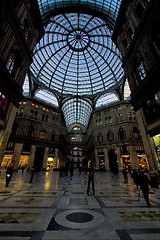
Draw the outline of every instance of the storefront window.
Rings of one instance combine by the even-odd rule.
[[[157,155],[159,163],[160,163],[160,134],[156,134],[158,135],[153,136],[153,140],[154,142]]]

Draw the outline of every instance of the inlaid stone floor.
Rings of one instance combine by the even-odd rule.
[[[93,197],[92,192],[88,195],[86,194],[87,186],[87,174],[83,172],[80,176],[78,171],[74,171],[74,176],[71,178],[67,176],[60,177],[58,172],[45,172],[35,173],[32,185],[29,181],[30,173],[18,171],[13,173],[13,177],[8,188],[5,187],[5,171],[2,170],[0,177],[0,240],[91,240],[160,240],[160,189],[150,189],[151,208],[147,208],[141,192],[138,199],[139,192],[134,185],[130,177],[128,184],[124,184],[122,173],[115,175],[109,172],[103,173],[95,172],[95,194]]]

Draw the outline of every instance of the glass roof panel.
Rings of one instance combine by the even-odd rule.
[[[83,125],[86,126],[88,125],[88,123],[92,109],[91,104],[87,101],[83,99],[77,98],[72,98],[74,99],[70,99],[63,104],[62,109],[63,111],[66,124],[68,126],[74,123],[78,123]]]
[[[40,99],[44,101],[53,105],[58,106],[59,105],[57,99],[53,94],[46,90],[39,90],[35,95],[35,97]]]
[[[99,98],[96,103],[96,108],[107,105],[111,104],[115,102],[119,101],[119,97],[114,93],[107,93],[105,94],[100,97]]]
[[[44,22],[47,21],[51,14],[53,15],[57,15],[57,12],[65,12],[69,11],[72,12],[76,10],[76,9],[83,12],[90,12],[94,13],[95,16],[96,14],[102,18],[106,19],[111,26],[113,26],[117,17],[120,5],[122,0],[73,0],[75,1],[71,0],[70,1],[66,0],[37,0],[38,2],[40,11]]]

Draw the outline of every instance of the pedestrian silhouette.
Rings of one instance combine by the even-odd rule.
[[[92,183],[92,189],[93,195],[95,195],[94,180],[94,170],[92,164],[89,169],[88,182],[87,193],[89,196],[90,188],[90,183]]]
[[[149,179],[144,173],[145,172],[141,171],[137,178],[138,182],[138,183],[143,194],[145,200],[147,204],[147,207],[151,207],[151,205],[149,199],[149,185],[151,185],[151,181]]]

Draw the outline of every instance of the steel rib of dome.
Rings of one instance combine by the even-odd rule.
[[[112,28],[114,27],[114,24],[117,17],[120,6],[122,0],[69,0],[71,1],[65,0],[37,0],[39,5],[40,12],[42,16],[43,23],[47,25],[48,20],[50,17],[62,12],[64,13],[69,12],[77,12],[90,13],[90,14],[95,16],[99,16],[107,21],[108,25]]]
[[[121,66],[121,57],[118,50],[111,40],[111,33],[104,21],[102,19],[86,14],[71,13],[69,14],[61,14],[51,18],[49,23],[46,27],[44,36],[37,45],[34,52],[33,64],[31,66],[31,70],[37,80],[43,83],[50,89],[63,95],[67,95],[92,96],[100,92],[105,92],[106,90],[114,88],[122,79],[124,72]]]
[[[43,23],[45,28],[45,35],[37,45],[35,49],[33,63],[30,68],[34,77],[43,89],[48,89],[48,91],[54,93],[60,99],[62,99],[62,109],[64,113],[65,121],[68,126],[78,122],[83,125],[87,126],[92,108],[91,100],[111,91],[119,84],[121,84],[123,78],[124,72],[122,68],[121,57],[119,51],[113,43],[111,37],[114,26],[118,13],[121,2],[121,0],[93,1],[85,0],[81,1],[49,0],[37,0],[39,5]],[[83,108],[85,104],[87,108]],[[88,97],[90,100],[86,101]],[[65,100],[63,104],[63,99]]]

